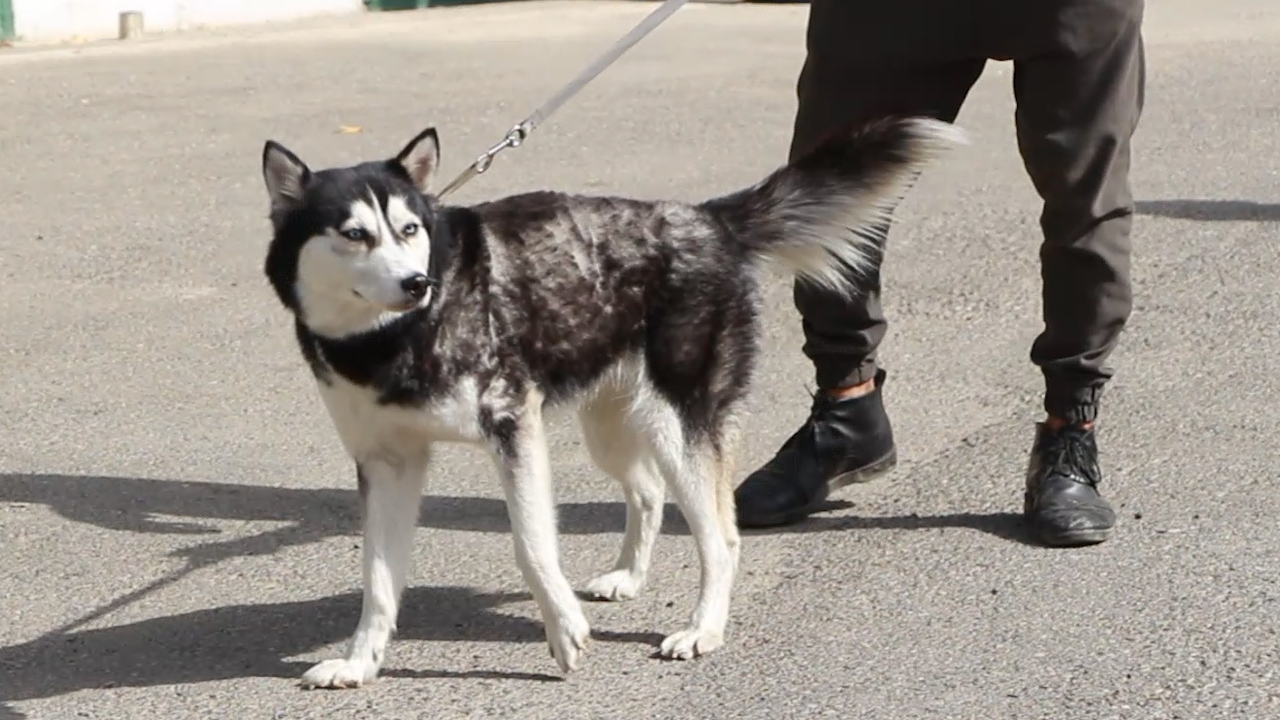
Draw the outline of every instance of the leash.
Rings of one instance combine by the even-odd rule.
[[[472,179],[488,170],[497,154],[506,149],[519,147],[532,131],[646,35],[665,21],[688,0],[666,0],[661,5],[639,23],[613,46],[524,120],[512,128],[501,141],[490,148],[439,193],[439,198],[448,195]]]

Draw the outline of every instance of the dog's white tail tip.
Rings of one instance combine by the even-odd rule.
[[[917,148],[927,156],[931,158],[957,147],[971,145],[968,133],[958,125],[940,120],[924,117],[917,117],[907,121],[912,136],[918,141]]]

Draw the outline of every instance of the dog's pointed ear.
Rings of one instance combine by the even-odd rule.
[[[300,205],[312,173],[307,165],[288,149],[276,142],[268,140],[263,149],[263,173],[266,186],[273,210],[287,210]]]
[[[419,191],[425,194],[428,193],[439,168],[440,160],[440,151],[438,135],[435,127],[429,127],[420,133],[404,147],[395,159],[406,171]]]

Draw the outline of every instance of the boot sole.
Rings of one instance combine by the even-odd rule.
[[[1033,517],[1033,504],[1029,494],[1024,494],[1024,516],[1034,535],[1040,542],[1049,547],[1064,548],[1082,547],[1103,543],[1111,537],[1114,528],[1097,528],[1074,530],[1057,530],[1044,527],[1035,523]]]
[[[764,528],[788,525],[801,521],[817,510],[833,492],[849,485],[866,483],[873,480],[894,468],[897,462],[896,448],[882,458],[866,466],[835,476],[828,480],[822,492],[809,503],[784,512],[761,516],[738,517],[738,525],[743,528]]]

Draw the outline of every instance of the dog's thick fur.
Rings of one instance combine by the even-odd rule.
[[[324,661],[304,673],[307,687],[354,687],[377,677],[408,573],[418,505],[433,442],[475,442],[493,453],[508,503],[517,563],[540,610],[554,658],[564,673],[579,667],[590,627],[558,560],[555,512],[543,417],[544,408],[571,402],[577,407],[590,456],[622,484],[626,503],[625,538],[614,569],[584,585],[586,594],[609,601],[631,598],[645,582],[668,488],[690,526],[701,563],[700,592],[688,625],[661,642],[661,655],[684,660],[716,649],[723,641],[740,549],[731,484],[735,425],[757,354],[758,311],[757,263],[770,260],[838,292],[857,292],[858,271],[880,260],[880,240],[867,229],[886,215],[924,165],[962,137],[952,125],[925,119],[885,119],[844,132],[750,188],[698,204],[537,192],[466,207],[443,206],[429,191],[440,161],[436,132],[426,129],[393,159],[315,172],[284,147],[268,141],[262,159],[274,230],[264,269],[282,304],[295,315],[296,337],[346,451],[355,459],[363,513],[363,612],[345,657]]]

